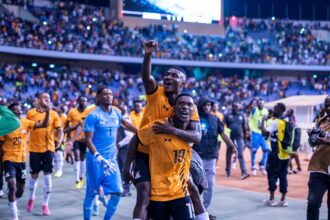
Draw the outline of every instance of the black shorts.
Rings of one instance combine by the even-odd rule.
[[[46,173],[52,173],[53,169],[54,153],[50,151],[47,151],[43,153],[31,152],[30,153],[30,173],[33,174],[37,174],[41,171],[43,171]]]
[[[22,183],[20,184],[25,184],[26,178],[26,164],[25,162],[19,163],[8,161],[4,161],[3,163],[3,167],[5,174],[6,181],[7,180],[11,178],[15,178],[17,182]]]
[[[79,150],[81,152],[86,153],[86,148],[87,150],[86,143],[82,141],[75,141],[73,145],[73,150],[76,151],[74,150]]]
[[[138,152],[137,152],[135,156],[134,173],[134,184],[136,184],[142,182],[150,182],[151,178],[150,178],[149,159],[149,155],[144,153]]]
[[[194,217],[193,211],[193,207],[189,197],[184,197],[182,198],[181,198],[169,201],[161,202],[157,201],[153,201],[151,200],[148,207],[148,211],[150,218],[150,219],[161,220],[171,220],[171,216],[173,220],[192,220]]]

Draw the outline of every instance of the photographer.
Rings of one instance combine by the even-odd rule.
[[[330,119],[330,96],[327,96],[325,100],[324,105],[326,115],[318,119],[316,123],[316,127],[308,131],[309,141],[312,147],[316,147],[315,151],[311,159],[309,164],[308,171],[310,171],[310,176],[308,185],[309,189],[308,197],[307,220],[319,220],[319,209],[321,206],[323,196],[327,190],[329,194],[330,180]],[[330,201],[329,197],[327,201],[328,209],[328,219],[330,219],[330,213],[329,211]]]

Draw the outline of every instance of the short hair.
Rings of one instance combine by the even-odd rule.
[[[175,69],[179,71],[183,74],[185,80],[187,80],[187,75],[185,70],[180,67],[176,66],[173,66],[168,69]]]
[[[82,98],[86,98],[86,96],[82,95],[81,95],[77,98],[77,102],[78,101]]]
[[[178,66],[173,66],[169,68],[171,69],[175,69],[181,72],[186,75],[186,71],[180,67]]]
[[[49,95],[48,92],[44,91],[40,91],[42,92],[38,92],[36,95],[37,98],[40,98],[42,94],[46,94]]]
[[[108,89],[108,87],[107,87],[103,85],[104,86],[100,86],[97,91],[97,96],[101,94],[104,89]]]
[[[18,102],[15,102],[11,104],[8,106],[8,109],[12,110],[14,107],[20,105]]]
[[[282,112],[285,112],[286,108],[285,104],[280,102],[281,103],[277,103],[278,108],[279,107]]]
[[[192,94],[188,91],[183,91],[185,92],[182,92],[176,97],[174,101],[174,105],[175,105],[178,99],[183,96],[187,96],[192,98],[193,100],[193,98]]]

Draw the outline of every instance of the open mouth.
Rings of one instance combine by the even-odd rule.
[[[190,116],[188,112],[181,112],[181,116],[185,117],[189,117]]]
[[[172,86],[172,82],[168,81],[164,81],[164,85],[165,87],[169,87]]]

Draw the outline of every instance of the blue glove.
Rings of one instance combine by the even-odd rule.
[[[115,164],[105,159],[99,152],[95,152],[94,155],[95,158],[102,167],[104,171],[104,173],[106,176],[110,175],[110,174],[115,172],[116,170]]]

